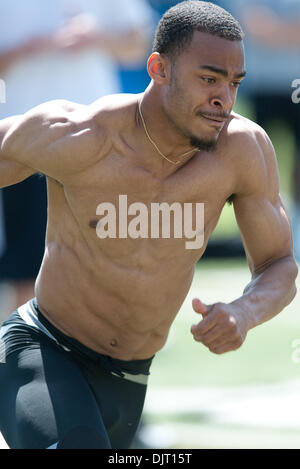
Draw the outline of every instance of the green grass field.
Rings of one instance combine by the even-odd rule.
[[[227,261],[219,262],[201,261],[197,267],[194,280],[190,291],[175,321],[166,346],[158,355],[153,366],[154,370],[151,382],[154,386],[180,385],[184,374],[184,385],[189,386],[222,386],[245,385],[260,383],[269,383],[295,378],[299,370],[291,360],[293,339],[300,338],[300,333],[298,311],[299,302],[298,298],[278,316],[257,328],[250,330],[242,348],[237,351],[219,356],[213,354],[202,345],[194,341],[190,331],[190,326],[202,318],[192,311],[191,302],[194,296],[199,297],[208,304],[220,301],[228,302],[233,300],[242,294],[243,289],[250,280],[250,275],[246,263]],[[179,377],[175,370],[181,369]]]
[[[243,346],[239,350],[219,356],[212,354],[201,344],[194,341],[190,333],[190,326],[200,320],[191,307],[191,299],[197,295],[208,304],[219,301],[228,302],[238,297],[251,277],[245,262],[237,261],[203,261],[198,264],[191,289],[174,323],[165,348],[157,354],[154,360],[145,409],[146,435],[149,439],[149,444],[181,448],[300,448],[300,408],[299,404],[300,380],[300,364],[292,359],[296,351],[293,345],[294,340],[300,339],[299,317],[300,301],[298,296],[282,313],[268,322],[250,331]],[[300,350],[297,355],[300,360]]]

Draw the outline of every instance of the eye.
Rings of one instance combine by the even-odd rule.
[[[232,85],[234,88],[237,88],[243,83],[239,82],[233,82]]]
[[[216,81],[216,79],[212,77],[202,77],[202,78],[206,83],[210,84],[214,84]]]

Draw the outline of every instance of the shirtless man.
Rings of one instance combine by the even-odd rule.
[[[0,428],[9,446],[15,448],[124,448],[130,447],[142,411],[151,360],[166,342],[170,327],[190,288],[196,263],[203,253],[227,200],[233,200],[236,217],[244,243],[252,278],[241,297],[228,304],[220,302],[207,306],[198,299],[193,300],[193,310],[204,318],[190,329],[193,337],[218,355],[238,349],[245,340],[248,330],[272,318],[291,302],[296,293],[295,280],[298,271],[293,257],[290,225],[280,197],[276,159],[272,145],[265,132],[254,123],[233,112],[238,86],[245,74],[242,30],[234,18],[215,4],[194,1],[181,3],[169,10],[160,22],[148,66],[151,82],[144,94],[108,96],[87,107],[64,101],[46,103],[22,115],[1,121],[0,187],[14,184],[39,171],[47,176],[49,204],[45,255],[36,284],[36,298],[18,309],[2,327],[2,362],[0,366]],[[152,202],[205,203],[204,245],[198,249],[186,249],[184,238],[99,238],[97,208],[103,201],[117,205],[120,194],[127,195],[128,203],[143,202],[148,208]]]

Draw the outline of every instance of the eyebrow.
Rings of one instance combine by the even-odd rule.
[[[225,70],[214,66],[206,65],[202,65],[198,68],[210,71],[221,75],[227,78],[228,76],[228,72]],[[236,75],[235,74],[235,78],[244,78],[248,72],[244,71],[240,73]]]

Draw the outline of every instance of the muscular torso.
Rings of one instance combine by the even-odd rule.
[[[50,177],[47,178],[48,190],[48,222],[45,254],[36,285],[36,294],[39,306],[47,318],[61,330],[96,351],[124,360],[142,359],[150,357],[164,345],[171,324],[180,308],[191,285],[195,264],[204,252],[209,237],[215,227],[226,200],[234,192],[235,180],[232,161],[224,135],[217,150],[212,153],[198,153],[184,165],[178,168],[163,160],[145,139],[141,132],[135,138],[136,106],[131,105],[126,124],[110,133],[109,142],[88,167],[66,179],[63,184]],[[186,239],[165,238],[151,239],[114,238],[100,239],[96,232],[96,225],[101,217],[96,215],[97,206],[104,202],[112,202],[117,209],[120,194],[127,195],[129,204],[142,201],[150,209],[150,203],[205,203],[205,243],[200,249],[186,249]],[[155,159],[155,171],[150,164]]]

